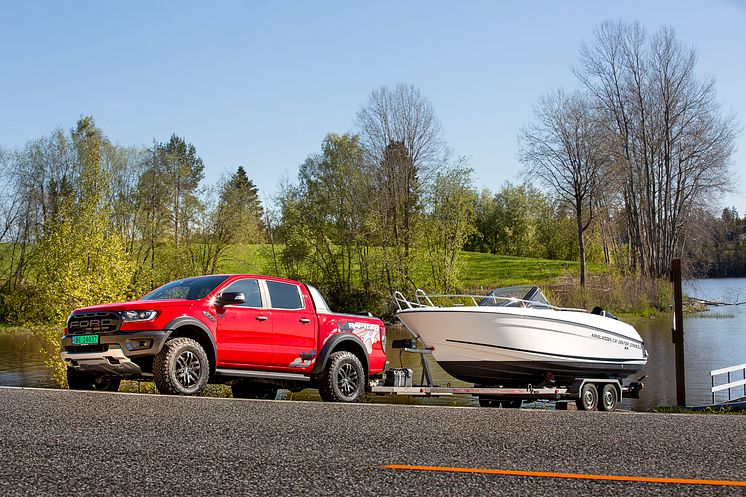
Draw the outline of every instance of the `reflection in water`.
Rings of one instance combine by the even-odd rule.
[[[709,370],[746,363],[746,305],[714,308],[707,312],[685,317],[685,342],[687,401],[689,405],[703,405],[711,402]],[[640,399],[625,399],[620,408],[646,412],[662,405],[676,405],[674,349],[671,340],[671,317],[665,317],[631,322],[639,331],[649,352],[649,364],[637,375],[648,374]],[[54,386],[40,353],[41,345],[36,337],[27,332],[5,332],[0,332],[0,385],[46,387]],[[746,279],[700,280],[693,290],[690,283],[685,288],[686,293],[702,298],[725,301],[736,301],[727,296],[746,298]],[[475,399],[464,396],[432,398],[370,396],[368,401],[378,403],[404,403],[473,406],[477,405]],[[407,367],[413,369],[415,383],[419,382],[422,369],[418,355],[388,348],[387,352],[391,367]],[[469,385],[448,375],[428,356],[434,382],[441,386],[464,386]],[[388,344],[399,338],[410,338],[409,333],[400,325],[388,326]],[[315,390],[308,389],[286,397],[296,399],[315,400],[319,398]]]
[[[44,358],[41,352],[42,345],[39,339],[29,331],[19,330],[1,330],[0,335],[0,386],[54,387],[55,385],[51,378],[50,374],[44,364]]]

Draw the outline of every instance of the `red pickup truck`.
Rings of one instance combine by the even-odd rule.
[[[299,282],[266,276],[248,275],[212,275],[182,279],[166,284],[136,301],[95,306],[77,309],[69,316],[61,344],[61,358],[67,365],[67,377],[70,388],[84,389],[118,390],[121,378],[152,378],[160,393],[198,396],[209,382],[231,384],[234,397],[251,398],[274,398],[279,388],[297,390],[317,387],[324,401],[357,402],[369,386],[371,377],[379,377],[386,368],[385,344],[386,332],[382,320],[371,316],[333,313],[316,288]]]

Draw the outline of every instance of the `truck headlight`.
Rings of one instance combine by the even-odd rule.
[[[128,310],[122,312],[121,315],[125,322],[142,321],[150,321],[154,319],[157,315],[157,311],[153,310]]]

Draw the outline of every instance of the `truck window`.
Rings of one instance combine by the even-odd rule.
[[[240,292],[244,294],[245,302],[239,306],[248,307],[262,307],[262,301],[258,281],[255,279],[242,279],[232,283],[223,291],[234,292]]]
[[[301,296],[297,286],[296,285],[268,280],[267,282],[272,308],[283,309],[302,309],[304,306],[301,300]]]

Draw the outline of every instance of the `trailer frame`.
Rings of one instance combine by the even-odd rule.
[[[422,367],[421,384],[408,386],[394,385],[386,385],[384,379],[371,384],[370,393],[378,395],[398,395],[422,397],[440,397],[456,395],[470,395],[478,397],[481,407],[519,407],[523,400],[532,401],[540,400],[555,401],[575,401],[578,410],[594,410],[613,411],[625,397],[639,398],[639,392],[644,388],[643,377],[624,386],[620,379],[598,378],[575,378],[571,385],[553,385],[550,377],[542,386],[529,384],[518,387],[505,387],[480,386],[466,387],[438,386],[433,383],[432,374],[425,355],[433,353],[431,349],[425,348],[401,347],[405,352],[419,354]]]

